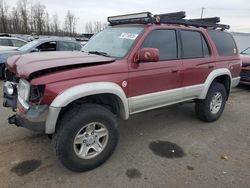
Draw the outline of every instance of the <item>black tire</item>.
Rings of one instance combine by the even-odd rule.
[[[5,79],[5,64],[0,64],[0,79],[3,80]]]
[[[56,153],[59,159],[65,167],[73,171],[77,172],[81,172],[91,170],[99,166],[105,162],[109,158],[113,152],[117,144],[118,140],[117,122],[115,116],[108,110],[102,106],[93,104],[85,104],[74,107],[64,114],[63,118],[59,119],[58,127],[54,136],[53,135],[53,140]],[[98,155],[93,158],[89,159],[85,159],[78,157],[74,149],[74,140],[76,136],[83,127],[92,122],[98,122],[104,125],[108,132],[108,136],[107,143],[103,150]]]
[[[212,84],[207,94],[206,99],[202,100],[197,100],[196,102],[195,109],[197,117],[202,121],[211,122],[215,121],[219,119],[224,110],[227,98],[227,94],[225,86],[223,84],[216,82]],[[219,92],[222,96],[222,103],[220,108],[218,112],[216,113],[212,113],[212,111],[210,109],[210,104],[214,95]]]

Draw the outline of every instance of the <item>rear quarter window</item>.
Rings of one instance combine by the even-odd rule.
[[[215,45],[220,56],[233,56],[238,54],[238,52],[237,47],[233,38],[231,34],[225,32],[217,31],[209,31],[209,35],[210,35]]]

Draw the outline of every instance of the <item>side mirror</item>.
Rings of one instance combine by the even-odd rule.
[[[39,52],[39,49],[35,48],[31,50],[31,53],[38,52]]]
[[[138,62],[158,62],[160,57],[160,53],[158,49],[156,48],[142,48],[138,53]]]

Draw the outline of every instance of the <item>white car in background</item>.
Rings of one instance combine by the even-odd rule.
[[[27,42],[27,41],[17,38],[11,37],[0,37],[0,51],[10,50],[14,50],[19,48],[28,43]]]

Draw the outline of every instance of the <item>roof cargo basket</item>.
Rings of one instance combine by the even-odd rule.
[[[228,29],[231,27],[228,25],[219,24],[220,20],[220,18],[219,17],[215,17],[198,19],[183,19],[186,17],[186,13],[183,11],[179,11],[181,12],[177,12],[162,14],[153,15],[152,13],[148,12],[146,12],[131,14],[116,16],[108,17],[108,21],[111,25],[132,24],[150,24],[148,23],[155,24],[178,24],[187,26],[200,27],[206,28],[209,29],[219,29],[223,30]]]
[[[129,24],[142,24],[153,23],[153,15],[149,12],[142,12],[140,13],[130,14],[114,16],[108,17],[108,22],[112,25]]]
[[[186,13],[183,11],[179,11],[181,12],[177,12],[162,14],[154,15],[155,18],[158,17],[162,18],[160,19],[166,18],[171,19],[169,18],[174,19],[182,19],[186,17]]]
[[[218,17],[212,17],[210,18],[193,19],[190,19],[188,20],[200,22],[215,23],[219,23],[220,22],[220,18]]]

